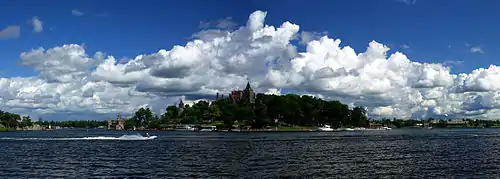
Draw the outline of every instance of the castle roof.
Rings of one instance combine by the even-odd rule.
[[[245,89],[247,90],[251,89],[251,87],[249,81],[248,81]]]

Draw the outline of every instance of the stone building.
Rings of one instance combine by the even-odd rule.
[[[110,120],[106,121],[108,122],[108,129],[123,130],[125,129],[124,125],[125,121],[125,118],[122,117],[120,113],[118,113],[117,118],[116,120]]]
[[[247,82],[246,88],[243,90],[239,90],[231,91],[229,95],[229,100],[234,103],[248,103],[253,104],[255,103],[255,99],[256,97],[254,92],[252,88],[251,87],[249,82]],[[219,95],[217,92],[217,100],[219,99]]]

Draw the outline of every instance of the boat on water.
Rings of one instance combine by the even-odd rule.
[[[157,136],[148,136],[144,138],[147,140],[151,140],[157,138]]]
[[[210,132],[217,131],[217,130],[216,126],[200,126],[199,129],[200,132]]]
[[[391,130],[392,128],[384,126],[385,127],[375,128],[368,128],[360,127],[352,129],[355,131],[372,131],[376,130],[374,131],[379,130]]]
[[[351,128],[331,128],[331,126],[329,125],[325,125],[322,127],[320,127],[315,130],[317,131],[321,131],[330,132],[334,131],[338,132],[345,131],[355,131],[355,129]]]
[[[177,131],[195,131],[196,129],[196,128],[189,125],[185,125],[181,126],[176,126],[174,130]]]
[[[332,129],[330,125],[325,125],[322,127],[320,127],[316,130],[319,131],[329,131],[327,132],[331,131],[334,131],[333,127]]]
[[[323,131],[328,132],[335,131],[339,132],[346,131],[350,132],[351,131],[364,131],[381,130],[391,130],[391,128],[389,127],[371,128],[358,127],[354,128],[345,127],[343,128],[337,128],[335,129],[328,125],[324,125],[323,127],[320,127],[315,130],[318,131]]]

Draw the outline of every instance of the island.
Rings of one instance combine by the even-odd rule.
[[[379,128],[383,126],[394,128],[445,128],[456,127],[469,128],[474,127],[479,128],[500,127],[500,121],[496,120],[462,119],[439,119],[429,118],[424,120],[408,119],[369,119],[365,107],[358,106],[351,108],[337,100],[326,100],[309,95],[290,94],[282,95],[255,93],[248,82],[244,90],[231,91],[226,97],[218,93],[214,95],[215,99],[211,100],[201,100],[188,106],[181,99],[178,105],[171,105],[166,108],[166,112],[158,116],[154,114],[150,108],[139,108],[131,117],[127,118],[118,113],[116,120],[61,121],[46,121],[40,118],[36,122],[32,122],[30,116],[22,116],[0,110],[0,131],[25,130],[48,130],[60,128],[104,128],[114,130],[174,130],[181,126],[208,126],[218,130],[233,131],[309,131],[327,125],[336,128]]]

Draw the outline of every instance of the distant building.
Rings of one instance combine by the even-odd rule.
[[[178,108],[179,112],[178,110],[178,115],[180,116],[184,110],[185,106],[182,99],[181,99],[179,103]]]
[[[125,129],[124,124],[125,126],[124,122],[125,124],[125,119],[123,118],[122,117],[120,113],[119,113],[117,117],[117,121],[116,130],[123,130]]]
[[[229,100],[234,103],[247,103],[254,104],[255,102],[255,94],[252,88],[251,87],[249,82],[247,82],[246,88],[243,90],[239,90],[231,91],[229,95]],[[219,98],[219,93],[217,93],[217,101]],[[222,97],[223,99],[223,96]]]
[[[454,119],[452,120],[448,120],[446,123],[448,128],[449,127],[463,127],[467,126],[468,122],[468,121],[461,119]]]
[[[124,128],[125,122],[125,118],[122,117],[120,113],[118,113],[117,118],[116,120],[109,120],[107,121],[108,125],[108,129],[123,130],[125,130],[125,126]]]

